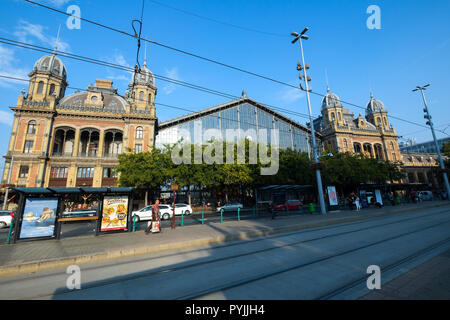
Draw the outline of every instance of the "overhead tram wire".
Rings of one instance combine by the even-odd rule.
[[[237,67],[212,59],[208,58],[183,50],[172,47],[152,40],[141,38],[140,40],[146,41],[152,44],[159,46],[203,60],[209,62],[231,69],[244,73],[267,80],[282,85],[301,90],[300,88],[294,85],[262,75]],[[113,31],[135,38],[135,36],[127,32],[105,25],[101,23],[84,18],[80,17],[75,17],[81,20],[109,30]],[[24,0],[27,2],[47,9],[68,16],[72,16],[72,15],[61,10],[44,5],[31,0]],[[427,128],[426,126],[412,121],[406,120],[402,118],[390,115],[387,116],[393,119],[398,120],[425,128]],[[362,106],[342,100],[340,100],[341,103],[356,107],[361,109],[366,110],[366,108]],[[325,98],[325,95],[314,91],[310,91],[312,94],[320,96]]]
[[[197,90],[226,98],[232,100],[238,99],[241,97],[227,93],[226,93],[178,80],[155,74],[153,74],[156,79],[164,81]],[[60,56],[72,59],[117,69],[128,72],[134,72],[133,68],[104,61],[61,51],[55,51]],[[0,37],[0,42],[5,44],[50,54],[55,53],[54,49],[47,48]],[[309,119],[308,115],[298,112],[289,110],[285,108],[274,106],[267,104],[261,103],[275,110],[278,110],[292,115]]]
[[[247,27],[225,22],[204,16],[191,12],[168,5],[157,1],[152,0],[148,0],[146,1],[151,2],[160,6],[168,8],[172,10],[176,11],[202,19],[227,26],[247,31],[266,35],[280,37],[288,37],[287,35],[283,34],[276,33],[270,32],[254,29]]]
[[[220,119],[235,122],[239,122],[242,124],[247,124],[254,127],[266,129],[270,130],[275,128],[271,127],[271,128],[259,125],[259,124],[247,122],[235,119],[223,117],[216,115],[210,114],[206,116],[209,116],[214,117]],[[188,112],[193,113],[198,113],[198,111],[196,111],[182,107],[170,105],[162,103],[155,102],[155,105]],[[31,82],[31,80],[29,79],[19,78],[10,76],[2,75],[0,73],[0,78],[4,78],[12,80],[27,82]],[[68,86],[67,88],[69,89],[86,92],[88,90],[77,87]],[[278,131],[295,135],[300,135],[293,131],[289,131],[278,129]],[[114,95],[115,94],[105,92],[104,94],[110,95]]]

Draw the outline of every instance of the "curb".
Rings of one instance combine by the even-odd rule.
[[[418,208],[406,208],[394,211],[376,213],[364,216],[354,216],[299,224],[288,226],[269,228],[265,230],[259,230],[239,233],[231,235],[172,243],[149,247],[142,247],[103,252],[64,258],[58,258],[0,267],[0,277],[3,277],[27,273],[34,273],[57,268],[61,268],[73,265],[78,265],[112,260],[120,258],[139,256],[147,254],[155,254],[169,251],[222,244],[227,242],[247,240],[254,238],[267,236],[280,233],[291,232],[300,230],[363,220],[389,215],[406,213],[423,209],[443,207],[450,204],[441,204]]]

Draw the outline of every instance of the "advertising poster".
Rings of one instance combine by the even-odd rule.
[[[328,193],[328,197],[330,205],[331,206],[337,206],[338,204],[338,200],[336,192],[336,188],[333,186],[328,186],[327,189]]]
[[[128,196],[109,196],[104,198],[103,203],[102,218],[100,231],[107,231],[122,230],[127,228],[128,199]]]
[[[51,237],[54,235],[56,219],[56,215],[58,206],[58,198],[27,198],[25,204],[19,238],[22,239],[40,237]]]
[[[378,190],[375,190],[376,201],[380,203],[382,206],[383,204],[382,198],[380,190],[376,189]]]

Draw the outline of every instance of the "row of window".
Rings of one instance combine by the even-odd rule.
[[[62,179],[67,178],[68,171],[68,167],[52,167],[51,169],[50,178],[53,179]],[[77,178],[93,178],[94,172],[95,167],[79,167],[77,171]],[[117,172],[113,168],[109,167],[105,167],[104,169],[103,167],[103,178],[117,178],[118,176]]]
[[[68,167],[51,167],[50,179],[63,179],[67,178],[68,172]],[[77,178],[93,178],[94,172],[94,167],[78,167]],[[103,178],[117,178],[118,174],[114,168],[108,167],[104,167],[103,170]],[[29,173],[29,166],[25,165],[21,165],[19,171],[19,178],[27,178]]]
[[[37,94],[41,94],[43,93],[44,83],[45,82],[41,81],[38,83]],[[51,84],[49,89],[49,93],[47,94],[52,95],[55,91],[55,84]]]

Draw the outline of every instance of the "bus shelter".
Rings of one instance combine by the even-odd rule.
[[[133,192],[134,188],[108,187],[95,188],[89,187],[59,188],[33,188],[17,187],[12,190],[19,195],[18,207],[14,219],[14,234],[11,242],[53,239],[61,239],[63,225],[70,224],[72,235],[84,235],[82,229],[76,227],[87,221],[95,236],[103,233],[128,232],[132,229],[131,209],[133,204]]]
[[[288,200],[300,200],[304,204],[308,203],[313,202],[315,198],[315,194],[312,185],[270,185],[257,189],[257,207],[264,207],[271,201],[275,204],[280,204],[284,203]]]

